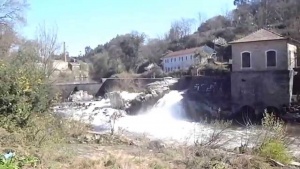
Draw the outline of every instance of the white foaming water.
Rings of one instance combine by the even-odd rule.
[[[206,140],[213,131],[210,127],[198,123],[190,122],[184,120],[186,114],[182,104],[183,95],[182,97],[183,92],[175,91],[171,91],[159,100],[153,108],[148,111],[136,116],[127,116],[121,119],[116,123],[116,127],[119,127],[131,132],[140,133],[145,133],[148,137],[157,139],[161,139],[167,141],[174,141],[184,143],[194,143],[195,140]]]
[[[115,125],[115,129],[121,128],[134,133],[144,133],[149,137],[155,139],[161,139],[165,141],[173,141],[183,143],[193,144],[195,140],[204,141],[211,137],[211,133],[219,131],[214,126],[206,125],[199,123],[189,122],[184,120],[186,114],[183,107],[182,102],[183,97],[182,92],[176,91],[170,91],[153,106],[153,108],[148,111],[139,113],[141,115],[123,117],[117,120]],[[109,117],[103,114],[104,110],[110,114],[116,110],[110,108],[109,99],[96,102],[90,102],[95,105],[89,107],[85,110],[67,107],[69,108],[62,110],[57,110],[64,114],[68,114],[75,119],[82,119],[88,121],[89,117],[93,115],[93,119],[89,122],[95,127],[95,131],[109,131],[110,127],[107,122]],[[244,144],[246,140],[254,135],[259,129],[251,128],[251,132],[241,128],[236,128],[234,129],[228,129],[222,133],[222,138],[219,142],[221,145],[223,142],[223,147],[228,148],[233,148],[241,145],[242,141]],[[138,94],[131,94],[127,97],[128,93],[123,92],[122,96],[126,100],[131,100]],[[256,140],[250,139],[249,145],[250,144]],[[101,108],[97,111],[94,111],[95,108]],[[296,147],[291,147],[295,150]]]

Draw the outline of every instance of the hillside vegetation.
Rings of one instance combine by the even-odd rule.
[[[263,27],[269,27],[275,29],[284,35],[292,37],[296,39],[300,39],[299,31],[300,29],[299,16],[300,1],[296,0],[232,0],[236,7],[234,10],[226,12],[220,15],[205,20],[200,13],[198,18],[183,18],[173,22],[170,27],[169,31],[163,36],[158,38],[148,38],[143,32],[133,32],[123,35],[118,35],[103,45],[99,45],[94,49],[88,46],[85,49],[85,53],[83,59],[92,63],[92,75],[96,78],[103,77],[107,77],[113,74],[125,71],[138,73],[143,70],[138,67],[148,62],[153,62],[160,66],[160,60],[168,50],[175,51],[200,46],[206,44],[212,48],[215,46],[219,56],[223,56],[224,60],[228,60],[231,56],[231,50],[226,43],[235,39],[239,38]],[[217,45],[213,43],[216,38],[226,39],[226,42],[215,41]],[[197,23],[198,29],[195,31],[191,28]]]

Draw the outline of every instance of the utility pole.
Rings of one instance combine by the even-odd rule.
[[[65,41],[64,43],[63,41],[63,50],[64,58],[65,62],[67,62],[66,53]]]

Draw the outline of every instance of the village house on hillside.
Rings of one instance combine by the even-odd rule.
[[[215,55],[215,51],[211,48],[205,45],[205,46],[187,49],[174,52],[170,52],[163,57],[163,71],[167,73],[176,71],[181,70],[188,70],[190,66],[194,65],[195,64],[203,64],[207,63],[207,58],[211,58]]]
[[[277,111],[284,105],[288,106],[291,102],[292,96],[293,82],[294,72],[293,68],[297,66],[297,48],[295,44],[299,43],[294,40],[283,36],[267,29],[261,29],[253,33],[240,39],[230,42],[232,46],[232,62],[231,85],[232,108],[234,112],[240,111],[246,113],[263,112],[266,108],[270,111]]]

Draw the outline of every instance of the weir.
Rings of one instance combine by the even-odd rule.
[[[88,80],[82,81],[65,82],[59,83],[54,83],[53,86],[57,91],[61,93],[62,99],[65,100],[69,97],[72,92],[78,90],[82,90],[87,92],[92,95],[97,96],[102,96],[106,92],[108,87],[111,87],[112,84],[109,82],[116,82],[114,81],[121,82],[125,80],[138,80],[143,81],[147,83],[155,82],[156,81],[164,80],[167,78],[102,78],[101,80],[97,81]],[[171,78],[174,79],[176,78]]]

